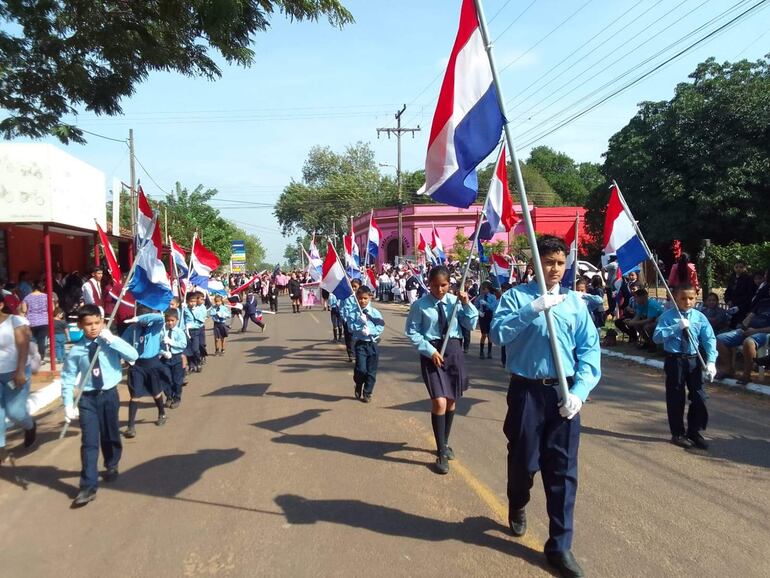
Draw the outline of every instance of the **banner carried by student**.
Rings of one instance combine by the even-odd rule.
[[[191,284],[202,288],[208,290],[208,285],[211,272],[217,269],[220,265],[220,260],[214,252],[204,246],[195,233],[192,243],[189,278]]]

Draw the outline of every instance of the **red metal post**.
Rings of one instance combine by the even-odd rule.
[[[53,310],[53,277],[51,253],[51,245],[50,234],[48,225],[44,225],[43,230],[44,254],[47,301],[48,317],[49,348],[50,352],[51,371],[55,372],[56,368],[55,345],[55,334]],[[40,352],[40,356],[44,357],[45,352]]]

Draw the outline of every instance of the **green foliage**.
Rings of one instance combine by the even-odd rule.
[[[209,52],[218,52],[227,63],[248,66],[255,60],[251,46],[257,33],[267,30],[276,11],[293,20],[315,20],[325,16],[334,27],[341,27],[353,21],[351,14],[336,0],[158,0],[151,2],[116,0],[60,0],[55,1],[0,2],[0,108],[8,114],[0,123],[0,130],[6,138],[55,136],[62,142],[84,142],[82,130],[61,122],[61,116],[74,113],[81,107],[99,114],[114,115],[122,113],[120,100],[134,94],[135,86],[155,71],[174,71],[185,75],[215,80],[221,76],[221,70]]]
[[[130,192],[123,187],[120,194],[120,202],[119,225],[120,229],[130,233],[132,228],[131,205],[131,197]],[[110,199],[106,205],[106,219],[107,223],[112,223],[112,216],[113,202],[110,194]],[[117,231],[113,231],[112,234],[117,234]]]
[[[455,236],[453,245],[449,250],[449,255],[451,260],[459,261],[463,263],[466,262],[470,254],[469,238],[464,234],[462,229],[458,229]]]
[[[546,146],[540,146],[532,149],[526,165],[538,171],[548,183],[564,204],[582,206],[586,201],[590,190],[603,180],[600,170],[600,165],[593,163],[584,163],[576,164],[572,158],[565,154],[554,150]]]
[[[561,204],[561,200],[547,181],[537,169],[524,163],[520,163],[524,184],[530,203],[542,206],[557,206]],[[479,199],[483,200],[488,190],[495,167],[494,161],[478,171]],[[514,169],[510,160],[507,165],[507,173],[509,188],[515,203],[520,202]]]
[[[611,138],[603,170],[605,175],[617,180],[629,205],[651,245],[669,244],[676,237],[689,247],[698,246],[701,239],[708,238],[720,246],[734,241],[749,243],[770,236],[770,205],[767,201],[770,190],[770,61],[770,55],[755,62],[718,63],[712,58],[700,64],[690,76],[691,82],[679,84],[671,101],[644,102],[629,124]],[[598,231],[606,207],[607,187],[597,187],[592,193],[588,203],[590,211],[588,221],[591,230]]]
[[[736,260],[741,259],[745,261],[749,272],[763,272],[770,267],[770,242],[757,243],[759,244],[742,245],[738,243],[733,243],[726,245],[711,245],[708,250],[708,260],[713,272],[714,286],[725,287],[729,276],[732,272]]]

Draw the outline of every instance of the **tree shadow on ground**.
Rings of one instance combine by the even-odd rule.
[[[313,500],[290,494],[276,496],[275,502],[283,511],[288,523],[298,525],[313,524],[323,522],[339,524],[390,536],[403,537],[432,542],[456,541],[492,549],[505,554],[519,558],[547,572],[542,554],[521,544],[490,533],[492,531],[502,533],[506,531],[505,527],[493,520],[483,517],[469,517],[460,522],[448,522],[429,518],[388,507],[371,504],[357,500]]]
[[[317,418],[323,413],[330,411],[329,409],[309,409],[296,414],[277,418],[251,424],[255,427],[264,429],[278,433],[283,431],[309,422]]]
[[[407,442],[390,442],[370,440],[357,440],[324,434],[316,435],[288,434],[282,433],[282,435],[271,440],[275,443],[290,444],[302,447],[339,453],[381,461],[431,467],[433,463],[432,458],[429,462],[397,457],[390,455],[399,452],[418,452],[434,455],[434,451],[407,446]]]
[[[271,384],[269,383],[253,383],[251,384],[237,384],[226,386],[208,393],[200,397],[229,396],[261,397],[265,395]]]
[[[343,396],[328,394],[310,392],[300,391],[294,392],[267,392],[267,396],[291,399],[296,399],[311,400],[332,403],[340,401],[357,401],[352,394],[348,396]]]
[[[707,453],[710,457],[763,468],[770,468],[770,443],[767,439],[753,438],[742,436],[734,436],[727,438],[718,438],[710,440],[710,447]]]
[[[644,435],[639,434],[615,432],[616,431],[607,430],[581,425],[581,433],[589,435],[595,435],[604,437],[608,437],[625,441],[641,442],[646,443],[659,443],[668,442],[669,438],[665,437]]]
[[[421,413],[430,412],[431,406],[430,400],[426,398],[423,400],[419,400],[398,405],[385,407],[385,409],[404,411],[419,412]],[[488,400],[466,397],[457,400],[456,409],[456,415],[463,416],[467,416],[475,404],[486,403]]]
[[[245,352],[244,353],[253,359],[249,363],[264,364],[272,364],[287,357],[292,352],[289,348],[282,346],[259,346]]]

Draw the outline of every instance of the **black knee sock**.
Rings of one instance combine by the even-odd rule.
[[[439,454],[445,453],[446,449],[446,414],[439,415],[431,413],[432,426],[437,446],[437,450]]]
[[[163,397],[162,395],[154,399],[154,401],[159,413],[159,417],[166,414],[165,410]]]
[[[493,345],[490,339],[487,343],[487,352],[488,356],[491,356],[492,348]]]
[[[128,408],[128,427],[133,428],[135,425],[136,416],[138,409],[138,404],[135,400],[130,400]]]
[[[445,414],[445,441],[447,445],[448,445],[452,424],[455,413],[454,409],[451,411],[447,410]]]
[[[483,354],[484,352],[484,343],[482,342],[480,342],[480,354]]]

